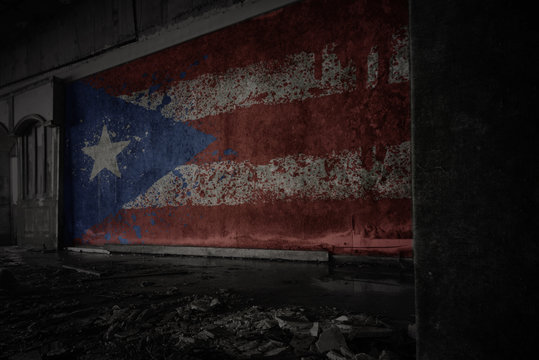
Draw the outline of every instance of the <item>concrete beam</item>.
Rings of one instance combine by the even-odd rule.
[[[136,41],[108,50],[101,54],[69,64],[11,84],[0,88],[0,98],[26,90],[47,79],[54,76],[66,81],[73,81],[104,70],[158,51],[234,24],[242,21],[271,11],[298,1],[299,0],[250,0],[228,7],[215,9],[197,17],[187,19],[150,35],[142,36]]]
[[[318,262],[327,262],[329,258],[328,252],[324,251],[279,250],[267,249],[224,248],[206,247],[174,246],[144,245],[105,245],[105,249],[113,253],[133,253],[142,254],[165,255],[195,256],[212,257],[246,258],[253,259],[279,260]]]

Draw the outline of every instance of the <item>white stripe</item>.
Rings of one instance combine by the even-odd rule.
[[[376,46],[371,48],[371,49],[369,54],[367,58],[367,87],[372,89],[376,87],[378,80],[378,59],[379,57]]]
[[[161,104],[165,95],[161,92],[154,92],[150,94],[150,90],[141,91],[119,97],[125,100],[152,110],[160,109],[163,116],[180,121],[196,120],[207,116],[230,112],[236,109],[248,107],[257,104],[278,104],[341,93],[354,90],[356,86],[356,68],[353,61],[349,60],[347,66],[342,66],[336,54],[332,53],[335,44],[324,47],[321,64],[322,74],[320,78],[315,77],[315,54],[304,52],[287,56],[285,59],[262,62],[241,68],[232,68],[223,73],[217,74],[206,74],[192,80],[180,81],[166,92],[171,101],[167,104]]]
[[[408,28],[404,26],[400,31],[392,36],[393,53],[390,60],[389,83],[399,83],[409,81],[409,43]]]
[[[224,161],[199,165],[192,164],[180,166],[160,179],[144,194],[124,205],[124,208],[137,208],[194,205],[210,206],[225,205],[237,205],[299,198],[313,200],[340,200],[372,197],[376,199],[387,198],[411,198],[410,142],[405,142],[399,145],[387,147],[383,163],[373,158],[373,164],[369,170],[363,164],[361,152],[345,151],[339,154],[331,154],[324,158],[302,155],[289,156],[275,159],[264,165],[255,165],[247,161],[242,162]]]

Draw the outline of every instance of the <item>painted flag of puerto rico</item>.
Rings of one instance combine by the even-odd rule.
[[[410,90],[408,68],[407,1],[384,1],[313,1],[297,3],[71,83],[66,92],[65,212],[68,239],[78,244],[132,244],[316,250],[325,249],[337,254],[411,254]]]

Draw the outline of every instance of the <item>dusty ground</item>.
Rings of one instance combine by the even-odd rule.
[[[0,248],[1,287],[0,292],[0,359],[239,359],[262,358],[291,359],[414,359],[415,341],[408,336],[407,325],[413,321],[413,277],[410,271],[370,266],[344,266],[268,261],[63,253],[42,253],[23,250],[15,247]]]

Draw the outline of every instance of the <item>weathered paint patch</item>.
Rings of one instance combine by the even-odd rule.
[[[232,68],[223,73],[205,74],[193,80],[179,82],[165,94],[155,92],[150,89],[119,96],[124,100],[152,110],[158,109],[164,116],[180,121],[189,121],[233,111],[239,108],[260,104],[271,105],[342,93],[354,90],[356,85],[356,67],[351,59],[344,67],[332,51],[334,44],[325,46],[321,58],[321,78],[315,75],[316,57],[314,53],[303,52],[287,56],[282,60],[274,60],[250,65],[243,68]]]
[[[409,43],[408,28],[404,26],[400,31],[392,35],[393,54],[390,61],[389,83],[397,83],[404,82],[409,80]]]
[[[378,52],[376,47],[372,47],[367,59],[367,88],[375,88],[377,84],[378,80],[378,65],[379,57]]]
[[[133,226],[133,230],[134,230],[137,237],[137,238],[141,239],[142,237],[141,230],[140,226],[136,225]]]
[[[144,194],[124,205],[123,209],[136,208],[195,205],[205,206],[236,205],[299,198],[309,200],[334,200],[357,199],[371,197],[375,199],[386,198],[411,198],[410,169],[410,142],[405,142],[399,145],[387,147],[383,161],[374,159],[370,168],[366,168],[360,152],[347,151],[340,154],[330,154],[323,158],[301,155],[275,159],[265,165],[253,165],[247,161],[241,162],[225,161],[198,165],[192,164],[180,166],[159,180]]]

